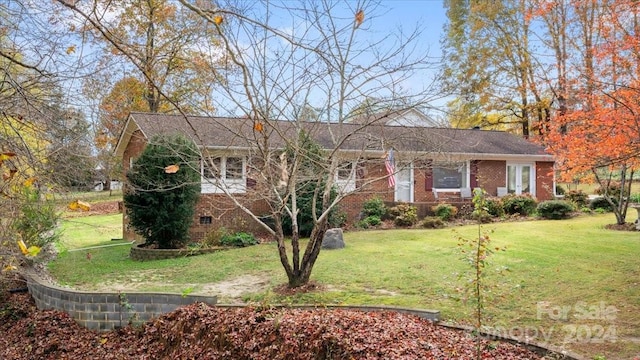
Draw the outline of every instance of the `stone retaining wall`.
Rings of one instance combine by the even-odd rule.
[[[81,325],[90,329],[101,331],[108,331],[126,325],[130,322],[137,323],[145,322],[165,313],[171,312],[179,307],[197,302],[202,302],[214,305],[217,301],[217,296],[209,296],[151,293],[137,293],[129,292],[120,294],[116,293],[106,293],[84,292],[67,289],[48,284],[33,273],[26,275],[28,289],[35,302],[38,309],[42,310],[53,309],[65,312]]]

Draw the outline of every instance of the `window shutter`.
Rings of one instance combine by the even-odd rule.
[[[433,187],[432,165],[432,160],[426,160],[425,163],[425,191],[429,192],[432,191]]]
[[[478,179],[477,181],[478,169],[479,161],[477,160],[471,160],[470,163],[470,187],[472,190],[478,187]]]

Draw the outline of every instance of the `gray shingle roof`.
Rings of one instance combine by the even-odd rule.
[[[323,147],[329,149],[353,150],[384,151],[391,147],[401,152],[434,152],[450,154],[500,155],[541,157],[551,161],[551,156],[545,152],[544,148],[516,135],[504,132],[467,129],[373,125],[364,126],[360,124],[348,123],[344,124],[313,122],[270,121],[264,125],[264,131],[269,134],[271,146],[282,147],[286,139],[294,138],[297,132],[296,127],[303,127]],[[247,148],[253,146],[263,134],[254,130],[254,123],[252,119],[216,117],[190,116],[186,118],[180,115],[173,115],[150,113],[131,113],[129,121],[133,121],[146,137],[150,138],[158,134],[178,132],[190,137],[200,146],[219,148]],[[347,139],[339,143],[340,139]]]

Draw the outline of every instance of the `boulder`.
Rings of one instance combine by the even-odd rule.
[[[327,230],[324,235],[321,247],[323,249],[340,249],[345,247],[345,243],[343,237],[343,232],[341,228],[333,228]]]

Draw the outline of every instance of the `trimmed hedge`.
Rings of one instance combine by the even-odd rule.
[[[538,204],[536,211],[539,216],[546,219],[553,219],[555,220],[568,218],[573,211],[575,210],[573,205],[567,201],[559,200],[547,200],[549,201],[544,201]]]
[[[527,216],[533,213],[536,208],[537,204],[536,200],[532,196],[527,194],[521,195],[510,194],[502,197],[503,208],[506,214],[512,215],[519,214],[523,216]]]
[[[458,208],[450,204],[444,203],[442,203],[432,207],[432,210],[436,216],[444,221],[448,221],[455,217],[458,212]]]

